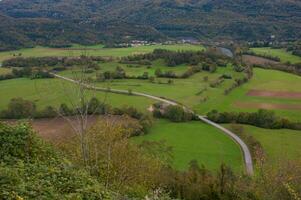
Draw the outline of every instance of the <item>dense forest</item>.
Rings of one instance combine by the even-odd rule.
[[[267,40],[273,35],[278,41],[300,39],[301,4],[299,1],[274,1],[270,0],[266,1],[230,0],[197,1],[193,0],[140,0],[136,1],[130,0],[85,0],[61,0],[57,1],[51,0],[36,1],[32,0],[1,0],[0,5],[0,46],[2,50],[33,46],[38,44],[59,47],[66,46],[71,43],[92,44],[98,42],[112,43],[135,39],[154,40],[158,41],[170,38],[191,38],[207,40],[212,39],[230,39],[250,41],[261,40]]]

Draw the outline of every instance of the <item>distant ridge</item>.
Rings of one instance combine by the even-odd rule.
[[[295,40],[301,38],[301,2],[296,0],[180,0],[38,0],[1,0],[0,5],[0,18],[8,16],[12,19],[6,22],[0,21],[0,43],[3,48],[15,48],[24,46],[43,45],[53,45],[73,43],[91,44],[97,42],[111,43],[134,39],[149,40],[164,40],[168,38],[189,37],[205,40],[241,40],[245,41],[268,40],[272,35],[279,41]],[[11,39],[7,39],[6,30],[10,31]]]

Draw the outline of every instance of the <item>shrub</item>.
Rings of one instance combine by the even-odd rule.
[[[90,176],[84,169],[80,170],[75,167],[64,157],[51,146],[43,142],[39,139],[28,124],[19,124],[12,126],[6,124],[0,123],[0,155],[1,159],[0,168],[0,195],[1,199],[106,199],[113,199],[108,191],[107,193],[102,184]]]
[[[54,76],[48,72],[46,71],[39,70],[37,71],[32,72],[31,77],[31,79],[37,79],[50,78],[54,78]]]
[[[165,108],[163,109],[165,110],[160,111],[160,109],[155,108],[154,113],[153,112],[154,117],[161,117],[166,118],[173,122],[181,122],[190,121],[194,119],[194,114],[191,113],[187,111],[182,107],[180,106],[176,106],[170,105]]]
[[[74,114],[75,112],[67,106],[68,105],[64,103],[62,104],[61,104],[59,109],[59,113],[65,116],[69,116]]]
[[[25,100],[21,98],[14,98],[10,100],[7,110],[2,111],[1,115],[2,117],[3,118],[18,119],[34,117],[36,111],[36,107],[35,103],[31,102],[32,101]]]
[[[33,117],[38,118],[52,118],[58,116],[58,114],[56,110],[56,109],[51,106],[47,106],[47,107],[42,110],[43,111],[36,112],[35,116]]]

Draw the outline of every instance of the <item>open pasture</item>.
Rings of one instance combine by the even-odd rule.
[[[70,83],[57,79],[42,79],[32,80],[25,78],[19,78],[10,80],[0,81],[0,92],[1,96],[0,101],[0,110],[5,109],[12,98],[21,97],[24,99],[34,101],[36,104],[38,109],[42,109],[47,106],[58,106],[62,103],[70,104],[72,102],[77,102],[78,96],[74,85]],[[108,93],[95,92],[87,91],[87,97],[94,96],[98,98],[98,99],[115,107],[125,106],[126,105],[133,106],[142,111],[146,111],[148,106],[152,104],[154,101],[141,97]]]
[[[271,129],[265,129],[247,125],[241,125],[243,128],[243,132],[254,137],[258,141],[259,141],[263,148],[266,158],[267,162],[275,165],[280,162],[297,159],[301,157],[301,131],[292,130],[284,129],[277,130]],[[230,125],[225,125],[225,127],[230,127]]]
[[[234,82],[234,78],[239,77],[243,74],[235,72],[234,71],[231,65],[226,67],[219,67],[215,73],[211,73],[204,71],[198,73],[186,79],[172,79],[172,83],[168,84],[169,78],[156,78],[154,82],[150,82],[149,80],[125,79],[115,80],[103,82],[96,82],[96,85],[100,87],[111,87],[109,88],[128,90],[139,92],[143,92],[157,96],[163,97],[175,100],[186,105],[191,108],[196,105],[202,104],[203,100],[209,96],[213,95],[214,96],[223,93],[224,89],[230,86]],[[228,79],[223,82],[219,87],[214,88],[210,87],[210,83],[214,82],[216,80],[225,73],[233,75],[233,79]],[[164,69],[174,71],[180,74],[179,70],[183,70],[184,66],[175,67],[164,67]],[[153,68],[157,68],[155,64]],[[189,68],[187,65],[185,69]],[[205,80],[207,76],[208,80]]]
[[[291,94],[295,95],[301,93],[301,77],[287,73],[273,70],[254,69],[254,77],[247,83],[238,88],[234,89],[230,94],[225,95],[224,90],[232,85],[235,77],[241,76],[241,74],[234,72],[231,66],[226,67],[219,67],[216,73],[211,73],[203,71],[192,76],[186,79],[172,79],[172,83],[168,83],[169,79],[165,78],[156,78],[154,82],[147,80],[127,79],[123,79],[101,82],[94,82],[96,86],[107,88],[122,89],[126,90],[146,93],[175,100],[186,105],[201,114],[205,114],[213,109],[221,111],[232,111],[236,112],[241,111],[254,112],[260,108],[264,108],[274,110],[277,115],[291,119],[291,120],[300,121],[300,98],[293,98],[286,95]],[[4,109],[11,98],[18,97],[35,101],[38,106],[57,105],[64,101],[64,91],[62,87],[62,81],[55,79],[32,80],[23,78],[19,79],[8,80],[0,82],[0,92],[5,95],[1,95],[0,104],[0,109]],[[106,102],[115,106],[119,106],[127,104],[137,107],[141,110],[145,110],[153,101],[145,98],[132,96],[123,96],[111,93],[106,95]],[[227,79],[219,86],[214,88],[210,87],[210,83],[217,79],[224,73],[231,73],[234,79]],[[150,75],[156,66],[153,66],[150,70],[145,67],[138,72],[133,68],[124,68],[129,74],[138,75],[143,72],[149,70]],[[173,67],[160,66],[164,69],[167,68],[182,73],[187,66]],[[73,77],[72,71],[65,71],[60,73],[66,76]],[[110,69],[114,70],[116,65],[112,64],[112,66],[105,66],[104,70]],[[104,93],[98,92],[97,95],[100,99],[104,99]],[[95,73],[88,75],[95,79]],[[256,90],[257,94],[253,95]]]
[[[300,98],[294,98],[282,96],[281,97],[277,96],[250,95],[250,92],[254,91],[265,91],[274,94],[299,94],[301,91],[301,77],[296,75],[291,74],[274,70],[266,70],[258,68],[254,68],[254,76],[249,82],[234,90],[228,95],[221,94],[209,95],[208,101],[199,104],[193,107],[200,113],[206,113],[213,109],[226,112],[232,111],[236,112],[243,111],[249,112],[253,112],[261,108],[264,108],[272,110],[279,116],[288,118],[289,119],[297,121],[301,121],[301,111],[293,108],[300,107],[301,103]],[[264,107],[261,106],[265,105]]]
[[[165,72],[166,71],[173,71],[176,75],[180,75],[184,73],[188,68],[190,66],[183,64],[184,65],[179,65],[175,67],[169,67],[165,65],[163,60],[157,60],[153,62],[152,61],[152,65],[146,65],[126,64],[120,63],[116,61],[101,63],[99,63],[99,67],[100,69],[89,74],[86,74],[86,76],[89,76],[95,79],[97,73],[109,71],[115,71],[116,67],[121,67],[125,70],[127,75],[130,76],[142,76],[144,72],[147,72],[149,77],[152,76],[156,77],[155,76],[155,72],[158,68],[159,69]],[[82,68],[75,67],[73,69],[60,72],[60,74],[66,76],[70,77],[74,77],[74,73],[77,73],[82,72]]]
[[[215,128],[201,122],[172,123],[165,120],[157,120],[151,129],[149,134],[133,138],[134,142],[140,143],[144,141],[165,141],[165,145],[172,147],[173,160],[172,165],[176,168],[182,170],[187,169],[188,165],[191,160],[196,160],[200,165],[204,164],[208,169],[217,170],[222,162],[230,166],[235,170],[238,171],[243,169],[243,158],[239,146],[227,136],[220,132]]]

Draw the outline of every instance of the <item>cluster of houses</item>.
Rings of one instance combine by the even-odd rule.
[[[122,43],[116,44],[113,46],[118,47],[132,47],[143,46],[160,45],[180,44],[191,44],[200,45],[201,43],[200,41],[193,38],[181,38],[177,40],[170,40],[162,42],[158,42],[143,40],[133,40],[127,43]]]

